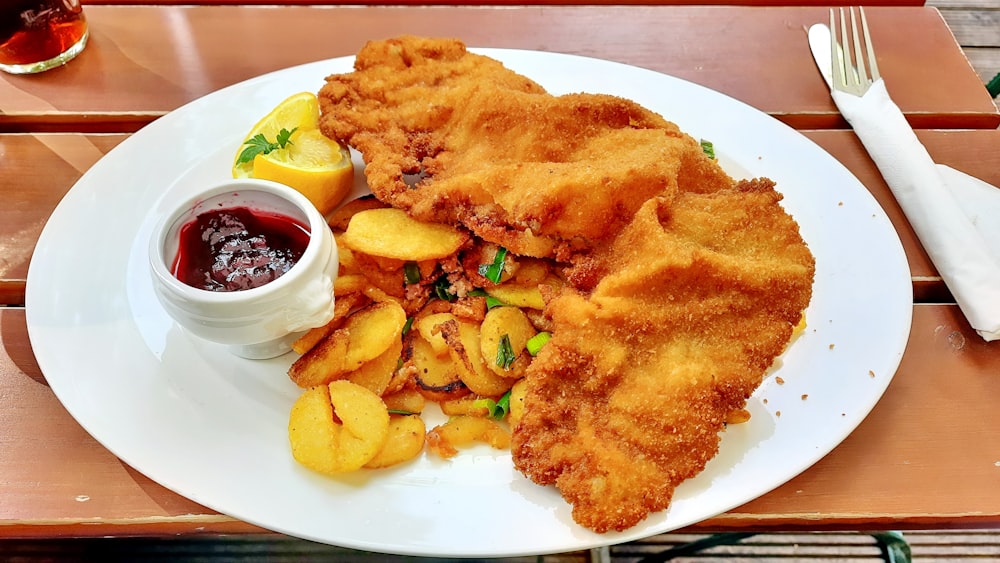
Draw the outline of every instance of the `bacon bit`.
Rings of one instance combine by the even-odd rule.
[[[779,376],[776,376],[775,379],[776,383],[780,385],[783,385],[785,382],[783,378]]]
[[[808,394],[802,394],[801,397],[802,400],[806,400],[808,398]]]
[[[780,417],[781,416],[781,412],[780,410],[775,412],[776,417]]]

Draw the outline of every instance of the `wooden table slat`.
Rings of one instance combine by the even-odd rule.
[[[307,62],[354,54],[368,39],[409,33],[461,37],[471,46],[534,49],[606,58],[667,73],[731,95],[799,129],[845,127],[811,58],[806,41],[807,25],[828,20],[825,8],[802,6],[763,9],[743,6],[510,6],[498,12],[481,6],[400,7],[316,6],[173,6],[88,6],[92,43],[71,65],[35,76],[0,76],[0,131],[67,130],[75,120],[84,131],[122,131],[218,89],[264,73]],[[1000,115],[936,8],[873,8],[868,11],[881,69],[893,96],[916,128],[998,128]],[[247,48],[269,37],[294,37],[295,41],[265,41],[266,48]],[[636,45],[634,36],[661,38]],[[921,30],[917,33],[898,33],[899,29]]]
[[[494,5],[449,5],[459,0],[430,0],[435,6],[344,4],[323,0],[287,0],[293,6],[254,6],[266,0],[160,0],[156,6],[135,0],[85,2],[92,31],[91,45],[69,65],[36,76],[0,76],[0,289],[0,538],[138,535],[262,534],[264,530],[219,514],[158,485],[114,456],[79,426],[51,392],[31,351],[23,306],[30,258],[47,219],[69,189],[93,164],[148,123],[201,96],[249,78],[302,63],[354,54],[366,40],[408,33],[461,37],[473,46],[547,50],[614,60],[667,73],[728,94],[794,127],[849,168],[879,202],[898,231],[910,268],[916,302],[910,339],[897,374],[871,414],[843,443],[805,472],[762,497],[692,527],[689,531],[954,528],[1000,525],[1000,498],[995,493],[1000,457],[1000,435],[981,431],[995,416],[992,398],[1000,395],[1000,342],[984,343],[967,324],[948,293],[876,168],[835,108],[805,45],[808,24],[826,20],[826,8],[811,0],[799,6],[643,5],[546,5],[496,0]],[[1000,114],[935,7],[874,7],[868,11],[880,65],[891,93],[934,158],[1000,187]],[[886,4],[907,3],[917,0],[883,0]],[[746,0],[748,4],[768,4],[772,0]]]
[[[919,527],[971,527],[1000,523],[1000,506],[987,491],[995,490],[1000,434],[982,431],[984,422],[994,418],[994,405],[982,397],[1000,397],[1000,343],[985,343],[969,327],[954,305],[915,305],[910,340],[899,369],[883,398],[864,422],[841,445],[807,471],[764,496],[691,528],[703,530],[869,529]],[[0,396],[21,398],[0,411],[0,440],[6,454],[0,458],[0,490],[4,490],[4,502],[0,504],[0,536],[111,536],[126,528],[129,535],[160,535],[170,533],[253,533],[261,530],[225,517],[160,487],[107,452],[80,428],[49,391],[29,348],[23,309],[0,309]],[[977,448],[950,436],[976,436]]]
[[[788,1],[778,0],[490,0],[472,3],[468,0],[348,0],[344,1],[330,0],[283,0],[282,5],[314,6],[331,5],[353,5],[370,6],[393,5],[418,6],[439,5],[519,6],[528,5],[594,5],[599,6],[622,5],[719,5],[781,7],[790,5]],[[818,0],[796,0],[793,5],[808,6],[923,6],[926,2],[919,0],[865,0],[861,1],[839,0],[830,1]],[[206,5],[210,6],[245,5],[274,5],[276,0],[156,0],[155,5]],[[83,0],[84,5],[149,5],[151,0]]]
[[[0,192],[10,204],[0,208],[0,240],[6,241],[10,249],[0,261],[0,304],[23,305],[25,284],[31,252],[49,215],[61,199],[88,167],[125,139],[128,135],[74,135],[45,133],[29,135],[0,135],[0,152],[9,156],[9,165],[0,170]],[[847,166],[869,188],[896,228],[904,247],[914,282],[914,302],[952,302],[951,297],[887,186],[853,132],[834,130],[809,131],[803,133]],[[1000,185],[1000,130],[976,130],[972,131],[918,131],[918,135],[938,162],[951,165],[994,185]],[[46,176],[45,187],[24,180]]]

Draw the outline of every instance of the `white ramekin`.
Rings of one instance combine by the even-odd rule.
[[[149,260],[155,294],[167,313],[182,327],[198,337],[229,346],[233,354],[252,359],[265,359],[286,353],[296,338],[310,328],[325,325],[333,316],[333,285],[338,271],[338,253],[336,243],[323,215],[300,192],[279,183],[252,179],[238,179],[219,184],[182,203],[155,226],[149,244]],[[282,276],[262,286],[242,291],[216,292],[192,287],[179,280],[169,271],[179,248],[179,232],[182,226],[210,208],[242,207],[285,214],[304,222],[310,228],[310,240],[300,260]]]

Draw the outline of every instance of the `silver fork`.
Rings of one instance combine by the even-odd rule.
[[[835,10],[830,9],[830,27],[832,70],[832,85],[835,89],[858,96],[864,95],[874,81],[880,78],[875,55],[872,45],[864,9],[859,7],[862,42],[859,36],[858,25],[853,6],[849,8],[849,19],[846,15],[842,6],[839,10],[839,27]],[[864,58],[865,52],[867,53],[867,70]],[[840,38],[839,45],[837,37],[839,28]],[[853,46],[853,56],[851,52]]]

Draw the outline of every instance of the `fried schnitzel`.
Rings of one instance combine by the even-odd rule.
[[[608,272],[591,292],[565,291],[546,306],[553,319],[553,337],[528,369],[524,415],[513,436],[512,452],[516,467],[538,484],[554,484],[573,506],[573,517],[581,524],[600,532],[630,528],[650,513],[666,509],[677,484],[699,473],[716,453],[727,419],[742,409],[775,357],[782,352],[811,295],[812,257],[799,238],[794,222],[776,205],[779,198],[768,182],[742,182],[729,189],[707,194],[683,193],[669,203],[655,198],[646,202],[629,225],[598,257]]]
[[[330,76],[320,92],[322,132],[356,148],[364,156],[369,187],[378,198],[422,220],[463,225],[479,237],[504,246],[517,255],[567,257],[616,233],[648,198],[673,191],[684,167],[705,162],[700,145],[667,120],[629,100],[600,94],[549,95],[537,84],[511,71],[493,59],[467,52],[460,41],[404,37],[366,45],[357,56],[354,73]]]
[[[489,58],[467,52],[460,41],[403,37],[369,44],[359,52],[353,73],[329,76],[320,93],[324,133],[363,152],[369,185],[376,197],[423,220],[463,226],[482,238],[524,256],[551,257],[564,263],[566,286],[547,298],[544,313],[551,321],[553,336],[528,368],[524,415],[514,429],[511,447],[515,466],[532,481],[557,487],[573,508],[574,520],[595,531],[623,530],[668,507],[676,485],[700,472],[717,451],[726,420],[741,409],[785,346],[811,297],[815,261],[770,179],[735,181],[688,135],[662,117],[626,99],[597,94],[549,95],[539,86]]]

